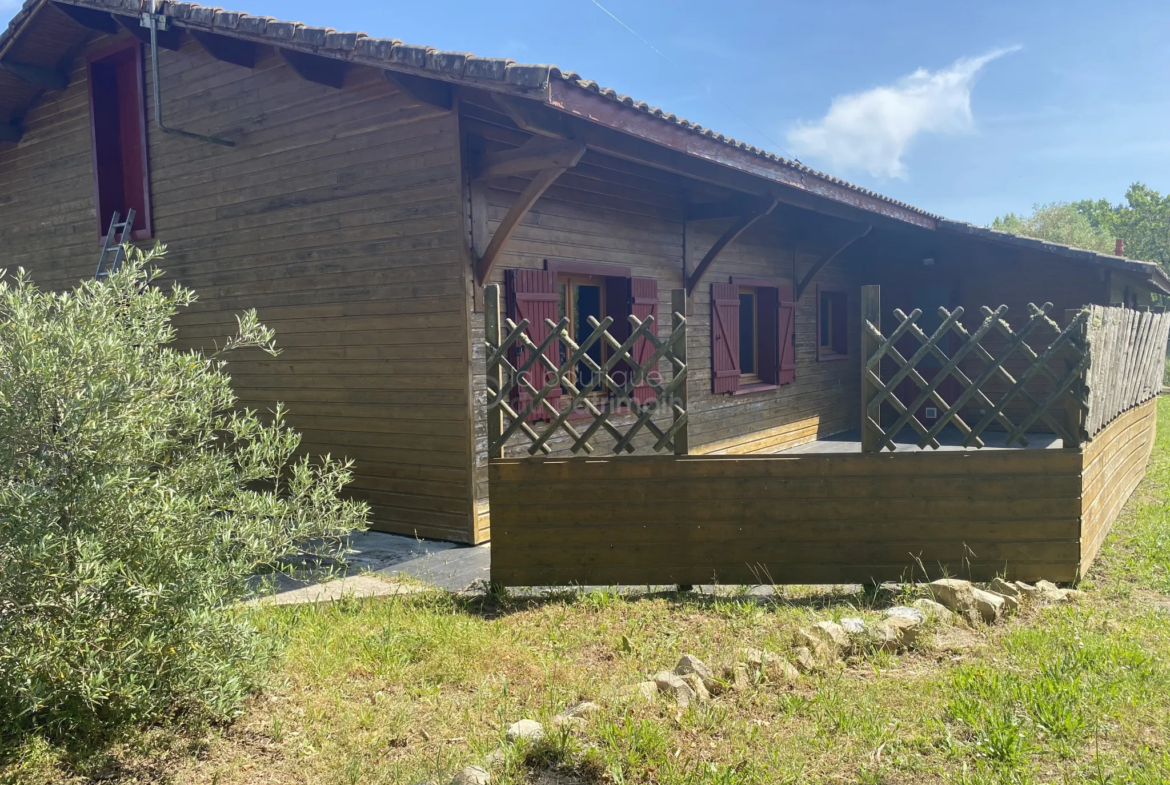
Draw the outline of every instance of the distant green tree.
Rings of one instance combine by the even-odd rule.
[[[1093,227],[1112,238],[1125,238],[1125,256],[1158,263],[1170,270],[1170,191],[1164,196],[1139,181],[1131,185],[1126,193],[1126,204],[1114,205],[1105,199],[1095,201],[1085,200],[1074,203],[1078,212],[1084,216]]]
[[[1024,216],[1011,213],[993,220],[992,229],[1048,241],[1111,254],[1114,249],[1114,240],[1112,235],[1093,224],[1092,220],[1073,203],[1059,202],[1034,205],[1032,215]]]

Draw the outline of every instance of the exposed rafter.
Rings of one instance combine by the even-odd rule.
[[[149,45],[151,41],[151,34],[149,29],[142,26],[141,19],[137,17],[130,17],[117,14],[113,17],[121,27],[144,43]],[[182,31],[175,27],[169,29],[158,29],[157,34],[157,41],[159,48],[175,51],[179,50],[181,45]]]
[[[250,41],[189,29],[188,33],[215,59],[234,65],[250,69],[254,68],[257,57],[257,44]]]
[[[6,71],[31,84],[55,90],[64,90],[68,84],[68,79],[65,73],[53,69],[11,60],[0,60],[0,71]]]
[[[577,140],[558,140],[534,136],[519,148],[495,153],[487,153],[480,158],[473,174],[475,178],[488,179],[523,174],[548,169],[557,168],[566,169],[575,166],[580,160],[586,149],[586,144]]]
[[[804,292],[811,283],[819,271],[836,258],[850,246],[870,233],[872,226],[866,225],[864,229],[844,242],[832,252],[821,257],[809,270],[796,286],[794,299],[798,301]]]
[[[411,74],[400,73],[387,70],[383,72],[387,80],[419,102],[435,106],[442,109],[451,110],[453,103],[452,86],[448,83]]]
[[[276,48],[283,59],[302,79],[337,89],[341,89],[344,84],[345,77],[350,67],[349,63],[342,61],[299,52],[281,47]]]
[[[0,123],[0,142],[18,143],[22,137],[22,130],[16,125],[12,123]]]
[[[763,206],[767,206],[769,198],[740,193],[723,200],[712,202],[694,203],[687,208],[687,220],[692,221],[731,218],[739,217],[756,210]]]
[[[120,29],[110,13],[64,3],[58,3],[54,2],[53,5],[80,25],[88,29],[113,35]]]
[[[476,265],[476,281],[481,286],[487,281],[493,267],[504,247],[524,217],[540,197],[568,167],[556,167],[540,171],[519,196],[501,222],[491,239],[486,250]]]
[[[493,98],[497,104],[519,128],[530,133],[557,138],[571,138],[575,136],[571,122],[558,111],[545,107],[541,102],[495,93]]]
[[[771,213],[778,203],[776,199],[769,199],[756,202],[752,207],[741,214],[737,219],[712,246],[688,279],[686,287],[687,296],[691,297],[707,271],[722,251],[739,236],[761,218]]]

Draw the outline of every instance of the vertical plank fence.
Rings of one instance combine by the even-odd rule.
[[[1091,360],[1088,367],[1088,397],[1085,429],[1090,439],[1121,414],[1155,397],[1162,388],[1168,337],[1170,333],[1170,314],[1141,311],[1117,307],[1090,306],[1088,310],[1088,338],[1091,349]]]

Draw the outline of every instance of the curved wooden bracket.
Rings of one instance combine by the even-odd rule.
[[[855,242],[868,235],[873,227],[868,225],[860,233],[847,240],[831,253],[824,256],[814,264],[796,286],[794,294],[794,300],[799,301],[800,297],[810,284],[818,272]]]
[[[517,198],[495,232],[482,256],[478,261],[475,269],[476,281],[481,287],[488,279],[493,267],[505,245],[524,217],[540,197],[568,167],[554,167],[540,171]]]
[[[520,147],[500,152],[483,154],[477,162],[473,175],[476,179],[488,179],[504,177],[555,168],[571,168],[579,162],[586,149],[586,144],[577,140],[558,140],[534,135]]]
[[[686,287],[687,296],[691,297],[707,271],[725,247],[732,242],[759,219],[771,213],[778,203],[775,198],[769,201],[760,203],[753,209],[742,214],[724,233],[713,245],[688,279]]]

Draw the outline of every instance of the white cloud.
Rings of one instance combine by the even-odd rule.
[[[946,68],[932,72],[921,68],[890,85],[834,98],[826,117],[816,122],[802,122],[788,132],[788,143],[799,156],[826,160],[834,168],[865,171],[876,176],[905,178],[907,173],[902,158],[908,146],[916,136],[923,133],[954,134],[969,131],[973,126],[970,98],[975,78],[984,66],[997,58],[1021,48],[1017,46],[992,51],[978,57],[962,58]]]

